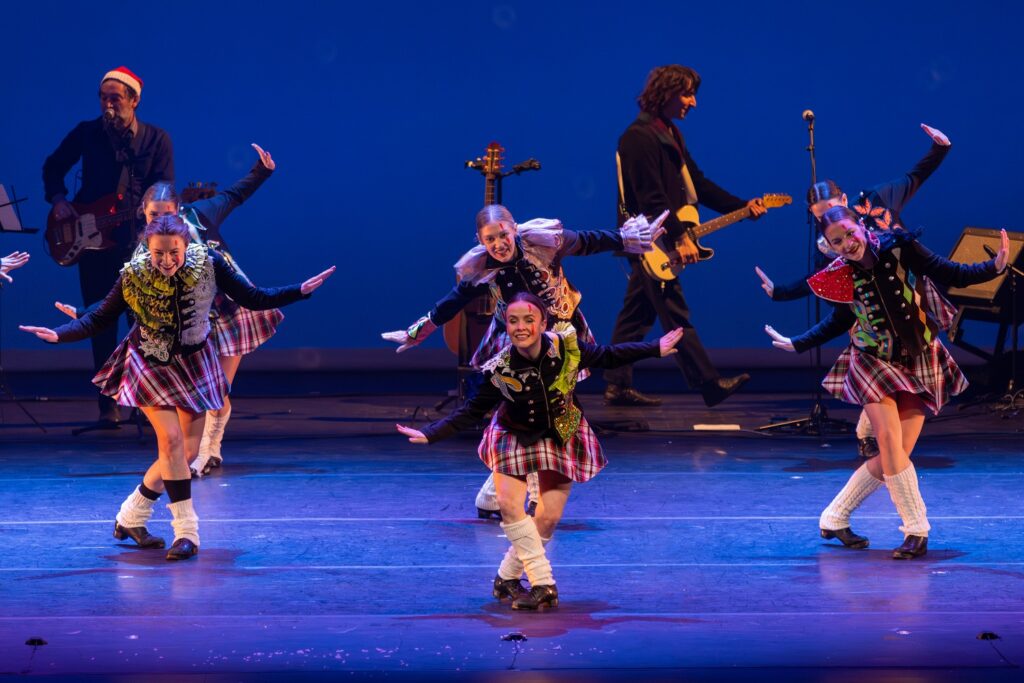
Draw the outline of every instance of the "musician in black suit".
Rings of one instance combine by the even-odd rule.
[[[682,206],[701,204],[723,214],[749,206],[753,220],[767,212],[760,199],[745,201],[724,190],[705,176],[690,155],[683,138],[673,119],[682,120],[696,104],[696,94],[701,81],[696,71],[685,66],[670,65],[653,68],[637,101],[642,112],[619,139],[617,156],[620,178],[618,218],[620,226],[630,215],[645,214],[653,217],[668,209],[665,242],[679,245],[685,263],[695,263],[698,252],[695,244],[675,215]],[[640,258],[630,255],[631,273],[623,303],[611,339],[612,344],[641,341],[650,330],[657,316],[666,331],[681,327],[687,331],[674,357],[691,387],[699,388],[708,407],[720,403],[750,378],[747,374],[723,379],[714,367],[690,320],[690,314],[678,278],[666,283],[656,282],[644,272]],[[632,366],[625,366],[603,373],[608,384],[605,394],[605,401],[613,405],[651,406],[660,404],[660,399],[643,395],[632,386]]]
[[[173,152],[170,136],[163,129],[141,122],[135,114],[141,98],[142,80],[123,65],[105,74],[98,89],[102,116],[77,124],[43,164],[43,176],[46,198],[53,206],[53,218],[63,220],[75,215],[75,209],[67,199],[66,174],[81,159],[81,187],[73,199],[77,203],[90,204],[111,195],[118,195],[118,209],[132,209],[139,205],[145,189],[157,181],[174,181]],[[101,300],[113,285],[123,264],[128,260],[144,221],[136,219],[117,226],[110,235],[116,245],[112,249],[83,251],[78,264],[82,300],[86,306]],[[118,340],[116,325],[91,338],[94,366],[97,371],[114,350]],[[116,403],[102,394],[99,398],[100,420],[116,422],[119,418]]]

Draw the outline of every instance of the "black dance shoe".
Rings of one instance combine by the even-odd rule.
[[[606,388],[604,395],[605,404],[613,406],[652,407],[661,405],[662,401],[660,398],[647,396],[641,393],[632,387],[622,387],[618,385],[610,384]]]
[[[514,599],[511,606],[513,610],[540,610],[546,608],[554,608],[558,606],[558,593],[556,585],[539,585],[531,587],[530,591]]]
[[[494,580],[492,595],[499,600],[507,599],[515,600],[520,597],[528,594],[528,591],[519,579],[512,579],[506,580],[497,575]]]
[[[223,459],[221,456],[215,455],[211,455],[207,465],[208,469],[217,469],[222,467]]]
[[[875,437],[866,437],[864,438],[858,439],[858,455],[863,459],[869,459],[880,454],[880,450],[877,441]]]
[[[750,379],[750,375],[746,373],[741,374],[730,378],[719,378],[705,382],[701,386],[701,392],[705,403],[707,407],[713,407],[724,401],[746,383]]]
[[[153,549],[161,549],[165,547],[165,539],[151,535],[144,526],[127,528],[121,525],[115,521],[115,526],[113,534],[114,538],[121,540],[130,537],[140,548]]]
[[[490,510],[485,509],[477,507],[478,517],[480,519],[496,519],[500,521],[502,519],[500,509]]]
[[[176,539],[168,551],[166,557],[167,560],[186,560],[198,554],[199,548],[192,541],[182,538]]]
[[[850,527],[834,530],[820,529],[820,534],[823,539],[838,539],[845,547],[855,549],[865,549],[869,547],[869,539],[865,537],[855,534]]]
[[[907,535],[902,545],[893,551],[893,559],[901,560],[910,559],[923,556],[927,553],[927,537],[911,535]]]

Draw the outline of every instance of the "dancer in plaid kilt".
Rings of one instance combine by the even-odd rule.
[[[652,244],[664,231],[661,226],[668,214],[664,213],[650,224],[644,216],[629,219],[618,231],[573,231],[565,229],[558,220],[536,219],[518,225],[507,208],[497,204],[484,207],[476,216],[478,245],[466,253],[455,265],[458,284],[426,314],[407,329],[383,333],[382,338],[399,344],[398,353],[422,343],[432,332],[452,319],[473,300],[482,295],[492,295],[497,304],[491,323],[470,363],[476,368],[510,343],[505,322],[506,303],[518,292],[531,292],[546,302],[549,324],[563,321],[572,324],[582,342],[594,343],[594,338],[579,306],[581,294],[569,281],[562,268],[562,260],[568,256],[586,256],[611,251],[624,251],[635,254],[651,251]],[[479,516],[485,518],[498,515],[498,506],[493,477],[488,477],[475,498]],[[589,373],[581,369],[579,380],[585,379]],[[531,488],[531,498],[536,503],[535,488]]]
[[[70,342],[85,339],[117,321],[120,314],[130,308],[136,320],[130,331],[93,380],[105,395],[112,397],[121,405],[140,408],[155,430],[158,444],[158,458],[148,469],[142,482],[122,504],[115,521],[114,536],[119,539],[130,537],[142,548],[164,548],[164,540],[151,535],[146,528],[156,499],[167,490],[175,539],[167,554],[167,560],[187,559],[197,554],[199,545],[198,519],[192,503],[189,461],[196,456],[206,411],[220,409],[228,385],[211,342],[209,311],[218,288],[250,309],[266,310],[306,298],[334,272],[333,267],[299,285],[270,289],[258,288],[232,268],[219,253],[200,243],[190,243],[189,227],[179,216],[165,216],[148,223],[142,237],[143,248],[125,265],[115,285],[96,309],[56,329],[23,325],[19,328],[49,342]]]
[[[182,193],[184,204],[171,183],[160,182],[149,187],[143,195],[140,210],[148,224],[157,217],[179,215],[188,224],[193,241],[214,247],[243,278],[248,279],[230,253],[220,233],[220,227],[229,215],[252,195],[275,170],[276,165],[270,154],[254,143],[259,159],[247,175],[226,190],[207,195],[207,188],[189,188]],[[233,383],[243,356],[253,352],[273,336],[284,315],[279,309],[253,310],[241,306],[222,292],[218,292],[211,307],[213,347],[227,381],[227,390]],[[222,464],[221,442],[232,411],[229,393],[222,394],[223,406],[207,415],[198,455],[190,466],[194,477],[200,477]],[[73,318],[80,314],[75,307],[57,302],[57,308]]]
[[[990,280],[1005,269],[1008,258],[1008,237],[1003,230],[1001,249],[993,260],[973,265],[957,264],[927,250],[913,235],[900,229],[873,232],[866,229],[857,213],[841,205],[826,210],[818,226],[838,258],[807,281],[814,294],[836,304],[825,319],[809,331],[791,339],[766,326],[775,347],[800,352],[820,345],[852,329],[851,342],[822,383],[834,397],[863,406],[877,437],[880,453],[861,466],[820,516],[820,534],[825,539],[837,538],[846,547],[867,548],[869,539],[851,532],[850,514],[884,482],[903,523],[904,543],[893,551],[894,559],[909,559],[925,555],[930,527],[915,468],[910,458],[924,423],[926,408],[936,414],[947,401],[966,387],[966,379],[937,337],[939,330],[928,294],[929,279],[940,285],[962,287]]]
[[[558,592],[545,549],[561,517],[573,483],[588,481],[607,464],[600,446],[576,400],[574,391],[580,370],[591,367],[614,368],[645,358],[672,354],[683,333],[681,329],[672,330],[657,342],[600,346],[578,340],[572,326],[562,321],[547,332],[548,304],[530,292],[520,292],[509,299],[504,320],[512,343],[483,365],[484,380],[477,395],[446,418],[418,430],[402,425],[395,426],[415,444],[433,443],[474,425],[493,409],[494,413],[479,447],[480,458],[493,472],[504,531],[511,544],[493,581],[493,596],[512,599],[512,608],[534,610],[558,605]],[[540,495],[535,517],[524,514],[527,474],[538,473]],[[520,581],[524,570],[531,586],[528,592]]]
[[[921,186],[939,166],[950,151],[951,143],[948,137],[939,130],[922,123],[920,127],[932,141],[932,146],[910,171],[895,179],[860,192],[852,208],[858,213],[865,228],[869,231],[899,229],[903,227],[902,210]],[[818,222],[826,211],[835,206],[848,206],[848,196],[832,179],[814,183],[808,190],[807,197],[808,210]],[[813,293],[804,278],[789,284],[775,284],[758,266],[755,271],[761,280],[764,291],[774,301],[788,301],[809,296]],[[948,330],[956,313],[956,309],[927,278],[926,292],[931,310],[941,330]],[[866,412],[862,411],[857,424],[858,452],[863,459],[878,455],[877,441],[873,436]],[[823,236],[818,237],[818,270],[838,256],[826,242]]]

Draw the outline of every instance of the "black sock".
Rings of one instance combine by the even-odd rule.
[[[180,480],[164,480],[165,489],[167,493],[171,503],[183,501],[191,498],[191,478]]]
[[[139,491],[141,495],[150,500],[155,501],[160,497],[161,493],[154,491],[150,489],[142,482],[139,486]]]

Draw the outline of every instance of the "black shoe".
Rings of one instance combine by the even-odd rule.
[[[528,591],[519,579],[512,579],[508,580],[502,579],[497,575],[494,580],[492,595],[499,600],[507,599],[515,600],[520,597],[528,594]]]
[[[208,461],[207,466],[207,472],[204,472],[204,474],[208,473],[208,470],[217,469],[222,467],[223,459],[221,456],[211,455]]]
[[[530,501],[526,508],[526,513],[531,517],[535,517],[536,510],[537,506],[537,501]]]
[[[647,396],[642,394],[632,387],[623,387],[609,383],[604,394],[604,400],[607,405],[620,406],[651,407],[661,405],[662,401],[660,398]]]
[[[858,439],[858,456],[864,459],[869,459],[878,455],[879,455],[880,451],[877,441],[875,437],[867,437]]]
[[[166,557],[167,560],[186,560],[198,554],[199,547],[188,539],[180,538],[175,540],[171,547],[168,551]]]
[[[855,534],[849,526],[842,529],[834,530],[820,529],[820,534],[823,539],[838,539],[845,547],[855,549],[865,549],[869,547],[869,539],[865,537]]]
[[[488,510],[477,507],[478,519],[495,519],[502,520],[500,510]]]
[[[908,535],[901,546],[893,550],[893,559],[903,560],[924,556],[927,552],[927,537]]]
[[[513,600],[512,605],[512,610],[539,610],[546,607],[553,608],[558,606],[558,593],[556,585],[539,585],[531,587],[530,591]]]
[[[122,540],[129,536],[140,548],[148,548],[161,549],[165,547],[165,539],[151,535],[144,526],[128,528],[121,525],[115,521],[115,526],[113,534],[115,539]]]
[[[735,392],[750,379],[750,375],[746,373],[741,374],[730,378],[719,378],[703,383],[701,390],[704,401],[707,407],[712,407],[722,402]]]

